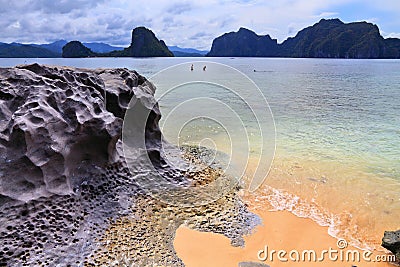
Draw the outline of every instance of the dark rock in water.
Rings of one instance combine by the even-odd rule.
[[[389,250],[395,255],[398,262],[399,264],[400,262],[400,230],[396,230],[398,231],[385,231],[384,236],[382,239],[382,246],[387,249]]]
[[[68,42],[62,49],[62,57],[67,58],[74,58],[91,57],[96,55],[92,50],[83,45],[81,42],[77,41],[70,41],[72,42]]]
[[[264,263],[248,262],[240,262],[238,266],[239,267],[269,267],[269,265],[263,264]]]
[[[152,95],[147,92],[155,90],[146,85],[146,79],[135,72],[124,69],[113,69],[91,70],[42,66],[36,64],[10,68],[0,68],[0,195],[24,201],[54,194],[65,195],[71,193],[74,186],[80,183],[80,177],[96,168],[113,162],[121,156],[115,147],[121,136],[123,118],[130,100],[136,94],[140,95],[138,103],[146,102]],[[154,106],[154,118],[158,120],[159,112]],[[161,132],[155,125],[151,132]]]
[[[388,38],[383,42],[385,42],[384,53],[384,58],[400,58],[400,39],[396,38]]]
[[[155,35],[152,31],[144,27],[137,27],[132,32],[132,38],[131,45],[128,49],[131,55],[135,57],[158,57],[173,56],[172,51],[171,53],[163,40],[158,40]]]
[[[278,47],[277,40],[272,38],[268,35],[260,36],[249,30],[244,28],[240,28],[238,32],[233,32],[227,33],[217,38],[213,41],[211,51],[206,55],[208,56],[229,57],[233,56],[238,57],[267,57],[276,56],[278,51]]]
[[[378,27],[372,23],[362,22],[344,23],[338,19],[332,19],[328,20],[322,19],[321,21],[300,31],[295,37],[287,39],[281,46],[281,55],[290,57],[333,58],[380,58],[385,57],[384,48],[384,39],[380,34]]]
[[[100,55],[103,56],[126,57],[173,57],[173,54],[168,48],[163,40],[158,40],[154,33],[150,30],[144,27],[138,27],[132,30],[132,38],[130,46],[121,51],[115,51],[105,54]]]

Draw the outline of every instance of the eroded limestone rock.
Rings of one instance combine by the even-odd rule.
[[[151,113],[156,121],[160,115],[158,108],[148,105],[154,89],[146,79],[135,72],[124,69],[101,69],[93,70],[43,66],[35,64],[1,69],[0,70],[0,195],[25,201],[55,194],[65,195],[71,193],[74,186],[80,183],[82,175],[91,171],[97,166],[112,163],[121,158],[120,152],[115,148],[120,139],[124,114],[132,97],[136,97],[138,102],[143,104],[144,108],[154,109]],[[161,135],[156,122],[153,131]]]

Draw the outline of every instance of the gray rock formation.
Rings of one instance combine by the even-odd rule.
[[[155,90],[154,86],[136,72],[125,69],[98,69],[94,70],[60,67],[51,67],[35,64],[0,69],[0,231],[1,235],[0,256],[0,266],[84,266],[95,266],[89,256],[100,252],[96,250],[102,244],[101,238],[111,219],[129,213],[134,200],[140,197],[141,191],[132,180],[132,175],[124,164],[121,149],[121,135],[123,119],[131,99],[135,101],[135,106],[151,114],[145,129],[140,129],[149,142],[148,147],[155,151],[160,147],[161,133],[158,124],[160,113],[153,96]],[[172,262],[179,264],[180,260],[171,252]],[[143,259],[135,258],[138,263]]]
[[[223,35],[213,40],[212,46],[210,51],[206,56],[215,57],[272,57],[277,56],[278,52],[279,46],[276,39],[272,39],[269,35],[258,35],[254,32],[245,28],[241,28],[236,32],[230,32]]]
[[[176,229],[185,222],[192,229],[220,233],[230,238],[233,245],[243,246],[244,238],[259,221],[257,217],[249,212],[234,190],[217,201],[204,206],[192,208],[172,207],[152,197],[138,185],[138,177],[143,176],[157,185],[160,174],[175,183],[178,177],[186,184],[203,185],[216,179],[223,172],[209,168],[179,170],[168,163],[161,149],[162,136],[158,123],[161,115],[154,97],[155,87],[134,71],[123,69],[83,69],[34,65],[0,69],[0,266],[173,266],[180,267],[185,266],[174,250],[173,241]],[[128,168],[120,150],[122,129],[127,130],[133,136],[142,136],[129,143],[135,158],[136,169]],[[128,112],[133,112],[131,127],[123,127],[123,119]],[[200,153],[188,150],[185,155],[188,162],[194,162]],[[149,158],[157,174],[145,169],[144,158]]]
[[[119,157],[116,146],[121,135],[123,116],[135,90],[139,96],[138,103],[147,102],[152,95],[147,92],[155,89],[144,78],[135,72],[124,69],[102,70],[89,70],[42,66],[35,64],[12,68],[0,68],[0,195],[24,201],[54,194],[65,195],[71,193],[75,185],[80,183],[82,176],[93,171],[95,167],[114,162]],[[153,119],[158,120],[159,111],[155,109]],[[161,135],[157,125],[153,130]]]
[[[391,251],[396,257],[398,263],[400,263],[400,230],[396,230],[398,231],[385,231],[384,236],[382,239],[382,246],[387,249]]]
[[[62,49],[62,57],[67,58],[75,58],[88,57],[92,57],[96,55],[93,51],[82,44],[81,42],[77,41],[70,41],[72,42],[68,42]]]

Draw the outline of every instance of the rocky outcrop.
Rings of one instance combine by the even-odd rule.
[[[26,201],[55,194],[66,195],[71,193],[75,185],[81,183],[82,177],[99,167],[112,163],[121,157],[120,152],[116,148],[121,136],[123,118],[131,98],[137,97],[137,103],[147,110],[149,98],[153,98],[154,88],[146,79],[135,72],[124,69],[102,69],[92,70],[61,67],[51,67],[34,64],[8,68],[0,68],[0,196]],[[155,122],[148,125],[153,135],[158,132],[161,139],[161,134],[157,123],[160,116],[159,108],[155,106],[149,112]],[[157,144],[157,140],[152,140],[152,145]]]
[[[99,69],[93,70],[62,67],[51,67],[35,64],[8,68],[0,68],[0,234],[0,266],[178,266],[185,266],[174,250],[173,242],[176,230],[183,222],[193,229],[220,233],[230,238],[233,245],[244,246],[243,236],[250,233],[260,219],[250,213],[234,189],[215,201],[202,206],[186,207],[169,205],[151,195],[138,181],[145,179],[155,186],[160,185],[161,192],[169,193],[167,184],[161,181],[161,177],[175,185],[203,186],[214,182],[224,175],[222,169],[213,169],[207,156],[215,155],[210,150],[193,147],[183,148],[171,157],[166,158],[161,145],[166,145],[158,124],[161,114],[154,96],[155,87],[137,72],[124,69]],[[126,138],[125,131],[133,138],[127,142],[134,158],[132,168],[128,168],[130,157],[122,157],[121,135]],[[175,158],[187,163],[185,169],[171,163]],[[122,125],[123,118],[129,126]],[[153,167],[148,169],[148,159]]]
[[[399,264],[400,262],[400,230],[396,230],[398,231],[385,231],[384,236],[382,239],[382,246],[387,249],[389,250],[395,255],[398,262]]]
[[[137,266],[147,266],[140,263],[150,259],[149,246],[144,247],[143,236],[157,236],[169,241],[173,236],[173,232],[167,236],[165,232],[154,233],[151,225],[142,229],[143,222],[153,220],[142,213],[153,214],[155,210],[148,203],[153,199],[134,183],[134,175],[126,166],[121,149],[122,122],[126,112],[131,107],[149,114],[145,128],[131,129],[145,136],[146,147],[156,155],[146,155],[153,160],[161,162],[160,150],[161,134],[158,124],[160,113],[154,97],[155,87],[136,72],[125,69],[98,69],[94,70],[62,67],[51,67],[34,64],[8,68],[0,68],[0,230],[1,234],[0,251],[0,266],[111,266],[124,259],[117,251],[108,251],[104,249],[110,240],[103,240],[106,229],[112,221],[121,216],[133,214],[138,239],[129,241],[138,246],[127,250],[125,256],[134,250],[138,252],[132,260]],[[180,260],[168,243],[162,255],[168,254],[168,266],[179,266]],[[157,239],[152,242],[156,248],[163,244],[156,243]],[[143,146],[132,148],[134,150],[145,150]],[[166,226],[159,219],[161,229]],[[125,247],[124,243],[118,243],[117,247]],[[103,254],[105,263],[101,264]]]
[[[132,32],[132,39],[131,44],[128,50],[131,56],[136,57],[173,57],[172,51],[171,53],[163,40],[158,40],[155,35],[152,31],[144,27],[136,27]]]
[[[78,41],[70,41],[72,42],[68,42],[62,49],[62,57],[67,58],[77,58],[88,57],[92,57],[96,55],[97,54],[93,52],[88,48]]]
[[[364,22],[344,23],[338,19],[327,20],[323,19],[321,21],[300,31],[295,37],[291,38],[282,43],[281,49],[282,49],[281,55],[291,57],[342,58],[381,58],[385,56],[384,51],[384,39],[380,34],[378,27],[371,23]]]
[[[384,39],[380,34],[379,28],[374,24],[363,22],[344,23],[338,19],[322,19],[317,23],[298,32],[296,36],[287,39],[282,44],[278,44],[268,36],[258,36],[253,32],[242,28],[237,32],[227,33],[215,39],[210,52],[206,56],[225,57],[229,56],[246,57],[284,57],[307,58],[400,58],[400,39],[392,38]]]
[[[387,58],[400,58],[400,39],[396,38],[388,38],[384,40],[385,44],[384,49],[384,57]]]
[[[206,55],[208,56],[229,57],[227,56],[244,57],[269,57],[276,56],[278,51],[278,47],[277,40],[272,38],[268,35],[259,36],[254,32],[244,28],[240,28],[238,32],[233,32],[227,33],[217,38],[213,41],[211,51]]]
[[[150,30],[144,27],[138,27],[132,30],[132,38],[130,46],[121,51],[115,51],[105,54],[100,55],[102,56],[125,57],[173,57],[173,54],[168,48],[163,40],[158,40],[154,33]]]

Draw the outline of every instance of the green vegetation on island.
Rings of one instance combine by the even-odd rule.
[[[77,41],[72,41],[68,43],[62,48],[62,56],[68,58],[73,58],[92,57],[97,55],[97,54],[93,52],[93,51],[82,44],[81,42]]]
[[[215,39],[213,42],[211,50],[206,56],[223,57],[227,57],[231,56],[240,57],[284,57],[307,58],[400,58],[400,39],[394,38],[384,39],[381,35],[377,26],[371,23],[364,22],[344,23],[338,19],[333,19],[327,20],[323,19],[317,23],[298,32],[296,36],[289,38],[280,44],[268,35],[260,36],[249,30],[240,28],[238,32],[233,32],[227,33]]]
[[[240,28],[238,32],[234,32],[226,33],[221,36],[213,40],[211,51],[205,56],[214,57],[268,57],[277,56],[278,52],[278,44],[276,39],[272,39],[269,35],[260,36],[250,30],[244,28]]]

